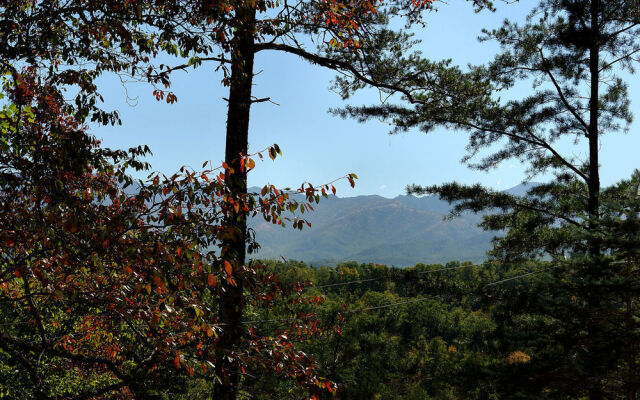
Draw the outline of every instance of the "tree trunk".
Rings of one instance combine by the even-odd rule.
[[[591,234],[588,241],[588,249],[591,260],[588,270],[592,280],[597,281],[600,275],[599,266],[592,264],[597,262],[601,253],[601,246],[600,241],[597,237],[597,232],[599,225],[599,200],[600,190],[599,167],[599,86],[600,32],[599,20],[600,12],[600,0],[592,0],[590,5],[591,33],[589,53],[590,90],[588,142],[589,146],[588,198],[587,209],[589,230]],[[600,400],[604,399],[601,380],[597,372],[595,378],[589,389],[589,400]],[[589,310],[596,317],[601,304],[597,291],[591,291],[587,301]],[[598,342],[599,332],[597,318],[591,318],[587,326],[590,341]],[[599,362],[591,356],[591,363]]]
[[[626,400],[636,400],[636,394],[637,390],[636,385],[636,344],[632,342],[627,345],[627,360],[628,366],[626,388]],[[633,334],[634,327],[633,308],[633,301],[631,293],[628,288],[625,295],[626,311],[626,334],[629,336]],[[631,279],[632,271],[631,267],[632,263],[631,251],[627,250],[627,264],[626,277],[629,281]]]
[[[255,8],[241,2],[236,8],[237,29],[233,40],[231,73],[226,136],[225,161],[229,167],[225,172],[227,185],[235,198],[245,198],[247,191],[247,173],[240,168],[240,157],[248,153],[248,135],[250,114],[254,56]],[[239,365],[236,357],[242,337],[242,314],[244,307],[242,268],[245,263],[247,225],[246,214],[242,209],[236,214],[230,213],[226,218],[225,224],[229,232],[235,232],[230,238],[223,240],[221,255],[223,259],[231,262],[236,285],[223,281],[218,305],[220,322],[223,328],[217,343],[215,364],[216,378],[213,396],[214,400],[235,400],[237,396],[239,377]]]
[[[589,227],[592,232],[597,229],[599,216],[599,198],[600,190],[599,167],[599,83],[600,29],[599,24],[600,4],[600,0],[593,0],[591,3],[591,21],[592,37],[589,51],[590,89],[590,96],[589,111],[590,117],[588,134],[589,150],[589,166],[588,199],[587,211],[589,218]],[[600,254],[600,244],[596,241],[592,240],[590,247],[590,252],[592,256],[596,256]]]

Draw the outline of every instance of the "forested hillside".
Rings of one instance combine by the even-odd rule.
[[[419,261],[428,263],[443,262],[453,259],[459,259],[480,262],[485,259],[493,233],[487,233],[477,226],[480,221],[480,216],[469,215],[451,220],[445,220],[448,210],[448,204],[435,198],[414,198],[404,195],[391,200],[379,196],[347,198],[332,197],[320,203],[309,216],[312,227],[301,232],[281,229],[268,223],[257,221],[253,227],[261,247],[256,256],[262,258],[278,259],[282,257],[306,261],[315,264],[327,265],[350,260],[362,262],[376,262],[399,266],[413,265]]]
[[[301,345],[304,351],[314,355],[322,375],[342,384],[337,395],[326,394],[323,398],[362,399],[538,399],[555,390],[552,377],[559,372],[553,368],[572,368],[572,361],[566,358],[566,344],[559,342],[549,348],[543,345],[550,337],[538,337],[541,328],[550,333],[560,322],[548,318],[542,319],[534,296],[545,296],[541,288],[554,280],[549,263],[535,262],[513,265],[494,262],[476,265],[469,263],[419,264],[401,270],[377,264],[344,263],[334,268],[308,266],[297,261],[269,263],[269,269],[289,283],[303,281],[309,283],[302,296],[320,302],[313,306],[304,301],[292,309],[277,305],[266,313],[251,312],[250,317],[259,332],[276,334],[290,323],[288,316],[296,312],[309,312],[317,316],[325,330],[314,339]],[[254,398],[298,398],[289,391],[295,388],[282,382],[248,378],[244,381],[246,393],[264,393]],[[609,370],[610,390],[614,393],[621,388],[615,377],[625,378],[625,365]],[[584,392],[584,388],[575,388],[576,395]]]
[[[455,218],[449,218],[450,204],[433,196],[416,197],[407,194],[391,199],[375,196],[363,196],[347,198],[332,196],[318,204],[308,218],[313,228],[299,232],[281,229],[258,219],[250,223],[261,246],[256,256],[265,259],[295,259],[318,265],[331,265],[346,261],[369,262],[398,266],[410,266],[420,263],[444,263],[454,260],[470,261],[480,263],[487,259],[487,252],[491,247],[491,240],[502,233],[487,231],[478,226],[482,219],[482,214],[465,213]],[[534,184],[521,184],[504,192],[521,195]]]

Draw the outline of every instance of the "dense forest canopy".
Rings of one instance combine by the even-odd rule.
[[[633,119],[628,87],[620,72],[634,73],[640,46],[640,5],[630,0],[540,0],[523,25],[506,20],[501,28],[484,33],[483,40],[495,40],[502,49],[489,64],[460,68],[454,62],[426,60],[410,37],[444,4],[434,1],[302,0],[298,1],[228,0],[185,2],[180,0],[102,1],[15,0],[0,5],[0,397],[15,399],[585,399],[639,399],[638,258],[640,254],[640,172],[606,188],[600,183],[601,149],[610,134],[625,130]],[[409,186],[409,193],[434,194],[452,204],[451,216],[482,212],[481,228],[500,232],[485,263],[418,264],[401,270],[381,264],[349,262],[330,267],[257,259],[258,241],[251,217],[281,229],[313,230],[307,216],[323,201],[330,203],[338,179],[355,186],[355,173],[321,184],[302,183],[296,190],[268,186],[248,191],[247,177],[263,159],[276,160],[282,153],[277,143],[249,155],[249,124],[252,105],[271,100],[253,95],[254,59],[259,52],[288,53],[338,74],[333,87],[345,98],[363,89],[375,89],[384,101],[359,107],[350,106],[333,112],[360,121],[379,118],[391,124],[393,133],[443,127],[468,133],[468,167],[489,171],[512,158],[527,165],[530,177],[553,177],[520,193],[497,192],[478,185]],[[198,169],[184,167],[171,176],[151,172],[146,180],[133,179],[130,172],[151,170],[142,159],[151,150],[145,145],[125,150],[103,148],[86,124],[118,124],[118,113],[103,109],[98,78],[103,74],[125,74],[147,83],[156,99],[175,103],[170,81],[175,72],[212,64],[224,73],[221,84],[228,88],[225,157],[220,166],[206,162]],[[522,82],[533,83],[533,89],[520,98],[509,91]],[[165,65],[157,61],[162,54],[182,57],[185,64]],[[473,0],[468,7],[493,10],[491,1]]]

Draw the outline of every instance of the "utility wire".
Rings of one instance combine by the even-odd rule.
[[[433,300],[433,298],[419,298],[417,299],[413,299],[400,302],[392,303],[384,305],[379,306],[375,306],[364,308],[357,309],[353,310],[348,310],[347,313],[351,313],[368,311],[381,309],[390,308],[396,306],[414,303],[430,300]]]
[[[386,278],[369,278],[371,279],[366,279],[350,281],[346,282],[337,283],[314,286],[313,285],[306,288],[307,289],[315,288],[319,289],[323,288],[334,287],[349,285],[353,284],[357,284],[366,282],[382,280],[383,279],[388,279]]]
[[[419,298],[381,305],[343,311],[342,314],[347,314],[359,312],[363,312],[389,308],[397,306],[432,300],[434,298],[428,297],[422,297],[424,298]],[[547,269],[542,269],[537,271],[533,271],[525,274],[519,275],[509,278],[496,281],[484,285],[484,287],[497,285],[536,274],[544,271]],[[288,318],[282,318],[259,320],[242,321],[242,324],[252,324],[274,322],[278,322],[293,321],[300,318],[296,317],[290,317]],[[358,283],[376,280],[380,280],[382,278],[372,278],[363,280],[346,282],[338,284],[334,284],[318,286],[315,288],[328,287],[338,285],[354,283]],[[421,272],[422,273],[426,273],[457,269],[471,266],[461,266],[459,267],[453,267]],[[315,317],[319,314],[308,314],[307,317]]]
[[[432,299],[433,298],[420,298],[416,299],[413,299],[400,302],[387,304],[379,306],[375,306],[350,310],[342,312],[342,314],[348,314],[352,313],[369,311],[374,310],[388,308],[401,305],[415,303]],[[244,321],[241,323],[245,324],[275,322],[292,321],[300,318],[290,317],[292,318],[283,318],[263,320],[258,320]],[[308,317],[315,317],[320,316],[317,314],[307,314]]]
[[[343,282],[316,286],[310,286],[306,289],[315,288],[319,289],[323,288],[343,286],[347,285],[363,283],[372,281],[385,280],[390,279],[387,277],[383,277],[379,278],[373,278]],[[465,268],[477,267],[474,265],[461,265],[461,266],[441,268],[441,269],[422,271],[415,274],[420,275],[432,273],[444,271],[455,270]]]
[[[344,311],[343,314],[371,311],[376,310],[390,308],[397,306],[421,302],[431,300],[431,297],[424,297],[422,298],[412,299],[378,306],[374,306]],[[310,288],[321,288],[334,287],[388,279],[388,277],[383,278],[373,278],[336,283],[309,287]],[[491,286],[495,286],[507,282],[519,279],[545,271],[547,269],[543,269],[496,281],[484,285],[484,287]],[[242,325],[274,322],[280,322],[293,321],[301,318],[299,317],[290,317],[288,318],[280,318],[257,320],[242,321]],[[463,266],[450,267],[433,270],[418,272],[419,275],[465,268],[475,267],[475,265],[461,265]],[[0,326],[7,326],[21,324],[27,324],[27,322],[16,322],[12,323],[2,323]],[[317,317],[319,314],[308,314],[307,317]],[[216,324],[216,326],[222,326],[227,324]]]
[[[505,279],[504,279],[486,284],[485,287],[489,286],[493,286],[506,282],[518,279],[532,275],[537,274],[546,270],[547,269],[541,269],[543,270],[534,271],[524,274]]]

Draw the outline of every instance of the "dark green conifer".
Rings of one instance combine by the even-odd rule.
[[[410,82],[393,82],[393,90],[404,95],[404,102],[394,105],[346,108],[339,113],[364,120],[379,117],[393,122],[396,131],[417,127],[427,132],[437,126],[467,131],[470,139],[464,161],[472,168],[488,171],[511,159],[527,164],[529,179],[553,178],[547,183],[531,186],[524,197],[496,192],[478,185],[468,186],[452,183],[436,186],[410,186],[409,193],[437,195],[455,204],[453,213],[493,211],[483,222],[483,227],[505,233],[496,240],[492,256],[511,262],[536,257],[551,261],[532,275],[515,280],[496,290],[503,301],[497,311],[503,323],[504,350],[531,352],[526,368],[512,368],[512,376],[504,378],[513,397],[589,398],[596,399],[623,397],[636,400],[638,375],[635,346],[632,341],[637,330],[635,259],[635,241],[638,235],[635,197],[628,195],[629,182],[601,190],[599,155],[605,135],[625,131],[632,120],[627,83],[620,77],[623,71],[633,73],[640,48],[640,5],[634,0],[540,0],[523,25],[505,21],[500,29],[483,32],[484,40],[496,40],[503,49],[488,66],[470,67],[467,72],[443,62]],[[514,89],[523,84],[532,84],[532,90],[520,98]]]

